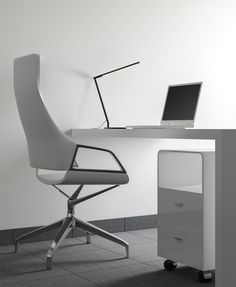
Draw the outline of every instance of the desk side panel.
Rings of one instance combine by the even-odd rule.
[[[235,285],[235,266],[236,250],[235,246],[236,240],[236,227],[235,225],[236,215],[236,145],[236,131],[224,131],[222,136],[221,159],[222,163],[221,170],[222,171],[218,170],[218,176],[221,172],[222,176],[221,181],[221,192],[217,190],[216,198],[218,213],[222,218],[218,218],[216,238],[216,247],[218,252],[217,257],[217,269],[221,268],[221,285],[217,283],[215,287],[230,287]],[[219,161],[216,166],[219,168]]]

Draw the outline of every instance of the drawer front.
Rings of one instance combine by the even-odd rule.
[[[166,224],[161,224],[158,230],[158,256],[164,257],[164,258],[173,260],[186,265],[199,269],[201,269],[203,265],[203,233],[201,232],[191,231],[170,226]]]
[[[174,190],[159,188],[158,197],[158,218],[159,222],[164,221],[172,225],[179,226],[179,227],[192,229],[198,231],[203,231],[203,203],[202,198],[203,200],[202,194],[193,193],[184,191]]]
[[[190,192],[171,189],[168,189],[159,187],[158,194],[158,203],[159,213],[169,213],[173,212],[174,213],[178,212],[191,211],[202,210],[203,208],[203,198],[202,194],[198,193],[194,193]]]

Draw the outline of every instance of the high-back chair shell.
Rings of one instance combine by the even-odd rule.
[[[60,131],[50,116],[43,102],[39,88],[40,58],[38,54],[31,54],[14,60],[14,86],[17,105],[21,120],[27,140],[30,163],[31,166],[36,168],[56,170],[69,170],[73,156],[76,148],[76,144]]]
[[[47,226],[41,227],[18,237],[15,240],[15,251],[17,251],[19,242],[31,238],[44,232],[58,228],[58,232],[49,249],[47,255],[47,269],[52,269],[52,258],[55,252],[60,246],[68,234],[75,228],[79,228],[87,231],[87,243],[90,243],[90,233],[94,233],[125,247],[127,258],[129,255],[129,246],[127,242],[91,224],[75,217],[75,206],[83,202],[102,194],[119,186],[119,185],[128,183],[129,179],[128,174],[114,153],[110,150],[78,144],[74,142],[60,131],[51,118],[42,100],[39,88],[40,58],[38,54],[33,54],[18,58],[14,62],[14,86],[17,105],[24,130],[27,140],[29,156],[31,166],[37,169],[37,178],[42,182],[53,186],[62,194],[67,198],[67,216],[60,220]],[[73,165],[77,152],[79,148],[84,148],[92,150],[102,151],[110,154],[119,166],[119,170],[93,169],[87,169],[79,168],[79,162],[76,168]],[[109,187],[79,198],[80,193],[84,185],[91,185],[89,184],[102,185],[113,185]],[[76,189],[74,193],[70,196],[60,189],[57,185],[80,185]],[[45,171],[38,173],[38,169],[57,170],[57,172]],[[52,209],[57,208],[53,201]]]

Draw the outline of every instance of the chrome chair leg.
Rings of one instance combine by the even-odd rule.
[[[41,227],[25,234],[16,238],[15,243],[15,252],[19,251],[18,250],[18,246],[20,241],[28,239],[40,234],[46,231],[47,231],[51,230],[55,228],[59,228],[62,224],[64,219],[62,219],[60,220],[55,222],[49,225]]]
[[[87,231],[87,232],[94,233],[104,238],[114,242],[123,246],[126,248],[126,256],[128,259],[129,255],[129,244],[125,241],[114,235],[95,226],[87,222],[82,221],[76,218],[75,217],[75,222],[76,226],[83,229]]]
[[[73,217],[66,217],[58,232],[49,249],[47,255],[47,269],[51,269],[52,267],[52,258],[56,250],[59,248],[63,241],[71,230],[72,228],[72,223],[74,219]]]
[[[89,244],[91,243],[91,233],[90,232],[86,232],[86,243]]]

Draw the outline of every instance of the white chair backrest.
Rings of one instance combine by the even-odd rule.
[[[44,104],[40,94],[39,85],[40,63],[40,57],[36,54],[31,54],[14,60],[14,87],[16,100],[19,113],[26,137],[28,146],[29,157],[31,166],[36,168],[58,170],[68,170],[70,166],[76,148],[76,144],[60,131],[50,116]]]

